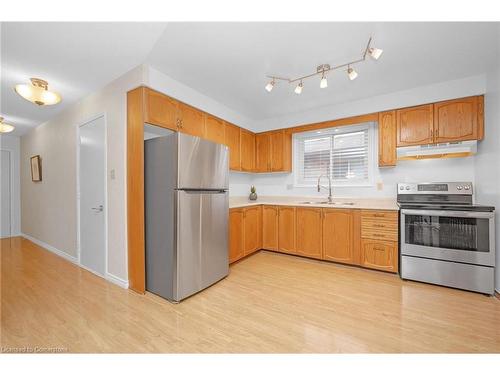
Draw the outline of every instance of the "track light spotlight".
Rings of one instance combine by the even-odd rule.
[[[326,88],[328,85],[327,79],[324,72],[323,73],[320,83],[320,88]]]
[[[301,80],[300,82],[296,87],[294,91],[297,94],[301,94],[303,88],[303,84]]]
[[[353,68],[349,67],[348,66],[347,74],[348,72],[348,76],[350,80],[353,80],[357,78],[358,74]]]
[[[265,89],[269,92],[271,92],[274,87],[275,83],[275,79],[273,77],[272,81],[269,82],[265,87]]]
[[[384,50],[372,47],[368,50],[369,55],[370,55],[373,59],[378,60],[382,54]]]

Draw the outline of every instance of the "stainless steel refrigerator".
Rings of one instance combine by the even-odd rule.
[[[229,155],[227,146],[181,133],[173,133],[169,135],[145,141],[145,182],[146,290],[172,301],[179,301],[204,289],[228,275],[228,214],[229,210],[228,193],[228,159]]]

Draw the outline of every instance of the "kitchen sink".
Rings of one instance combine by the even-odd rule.
[[[299,202],[299,204],[312,204],[310,205],[319,204],[338,205],[354,205],[354,202],[337,202],[319,201],[302,201],[304,202]]]

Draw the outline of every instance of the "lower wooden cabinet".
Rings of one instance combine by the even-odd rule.
[[[397,242],[373,240],[371,239],[361,239],[361,265],[365,267],[392,272],[398,272],[398,246]]]
[[[243,243],[243,226],[244,208],[235,208],[229,210],[229,263],[233,263],[244,256]]]
[[[322,246],[323,250],[323,259],[338,262],[352,264],[358,263],[358,261],[355,257],[354,252],[353,239],[353,214],[351,210],[335,209],[323,209],[322,234],[323,242]]]
[[[322,208],[296,207],[296,253],[303,256],[321,259],[322,257]]]
[[[361,266],[389,272],[398,272],[398,213],[394,211],[342,209],[264,205],[230,209],[229,218],[229,262],[231,263],[261,249],[265,249],[330,261]]]
[[[243,247],[245,256],[261,249],[262,247],[262,206],[252,206],[244,209],[243,222]]]
[[[295,240],[296,236],[296,222],[295,207],[291,206],[278,206],[278,251],[286,253],[293,254],[296,252]]]
[[[272,206],[264,205],[262,208],[262,248],[269,250],[278,250],[278,206]]]

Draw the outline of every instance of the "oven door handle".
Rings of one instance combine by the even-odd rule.
[[[456,217],[473,218],[477,218],[494,219],[494,212],[485,212],[463,211],[434,210],[431,209],[427,210],[420,210],[406,209],[402,209],[401,212],[402,215],[416,215],[435,216]]]

